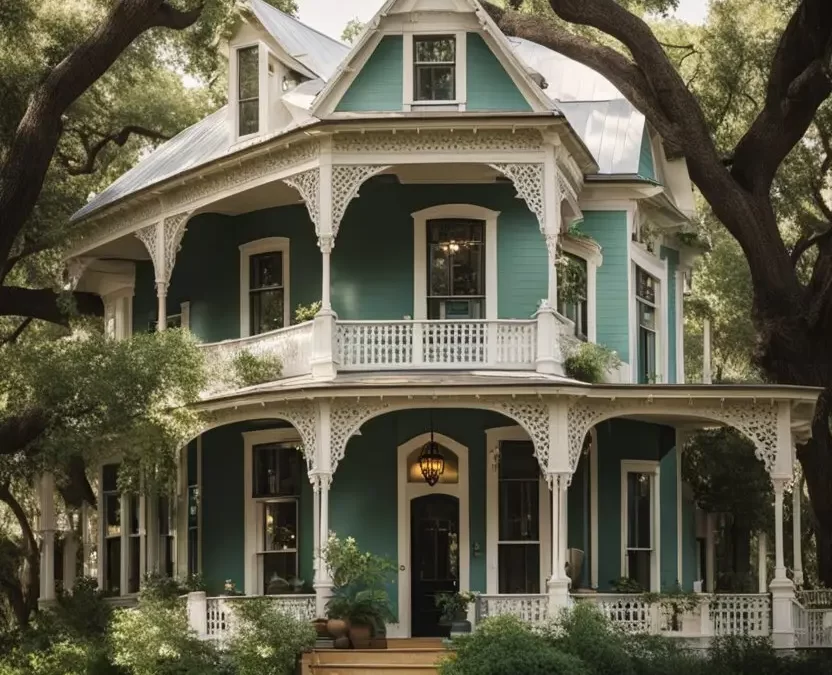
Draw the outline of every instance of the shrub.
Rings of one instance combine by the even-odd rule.
[[[117,611],[111,623],[109,637],[114,663],[133,675],[213,675],[219,672],[219,653],[212,644],[201,641],[189,628],[184,603],[145,601],[135,608]]]
[[[564,361],[564,369],[567,376],[574,379],[590,383],[597,383],[602,381],[606,373],[619,367],[621,362],[616,353],[601,345],[588,342],[581,342],[567,357]]]
[[[295,309],[293,323],[298,324],[313,320],[321,308],[321,301],[316,301],[306,305],[299,304]]]
[[[588,672],[594,675],[630,675],[636,672],[634,666],[625,648],[625,638],[601,613],[597,608],[587,603],[579,603],[571,610],[563,613],[556,624],[550,624],[544,629],[544,633],[556,648],[583,661]]]
[[[561,652],[543,636],[538,634],[517,618],[510,616],[500,616],[485,620],[474,633],[455,638],[452,643],[453,653],[439,665],[440,675],[585,675],[589,672],[578,657]]]
[[[191,575],[183,579],[167,576],[156,572],[146,574],[142,580],[140,595],[142,601],[166,601],[173,600],[190,592],[205,590],[203,581],[200,575]]]
[[[279,379],[282,372],[282,363],[279,357],[272,355],[256,355],[247,350],[243,350],[236,354],[231,362],[234,380],[239,387],[246,387],[273,381]]]
[[[282,613],[268,600],[258,598],[235,603],[234,610],[238,625],[236,634],[229,644],[226,657],[235,675],[291,675],[294,671],[298,657],[301,653],[314,645],[317,633],[311,624],[299,621]]]

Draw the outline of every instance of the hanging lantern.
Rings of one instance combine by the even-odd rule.
[[[439,480],[440,476],[444,473],[445,461],[438,443],[432,440],[423,446],[419,458],[419,464],[422,475],[430,487],[434,486]]]

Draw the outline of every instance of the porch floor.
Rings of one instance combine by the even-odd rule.
[[[437,675],[437,664],[447,652],[440,638],[390,638],[387,649],[355,650],[316,649],[304,655],[302,661],[302,675]]]

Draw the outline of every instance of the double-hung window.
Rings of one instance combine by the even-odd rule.
[[[541,550],[540,531],[540,471],[538,463],[534,456],[532,443],[527,441],[505,441],[500,444],[498,476],[499,495],[498,540],[498,593],[503,594],[536,594],[540,592],[540,554]]]
[[[273,251],[250,256],[249,273],[249,300],[250,334],[253,335],[285,327],[284,255],[282,251]]]
[[[237,49],[237,68],[238,120],[238,136],[244,136],[259,132],[259,49],[257,45],[248,47]]]
[[[121,560],[121,529],[122,525],[121,500],[117,485],[118,471],[118,464],[107,464],[102,467],[102,482],[101,497],[103,512],[103,521],[102,525],[104,541],[103,554],[103,571],[104,577],[103,590],[108,593],[116,595],[120,594]]]
[[[413,41],[413,85],[414,89],[413,96],[414,101],[454,101],[456,97],[456,35],[432,36],[414,36]]]
[[[588,313],[587,290],[588,279],[587,268],[587,261],[577,256],[564,252],[557,268],[558,312],[575,323],[575,336],[584,341],[587,340]]]
[[[623,478],[622,485],[624,492],[624,528],[625,532],[624,569],[624,576],[636,582],[647,591],[653,588],[655,545],[656,511],[656,494],[657,476],[655,466],[630,466],[625,463],[622,469]]]
[[[291,592],[299,573],[298,564],[299,497],[302,474],[301,465],[302,455],[295,443],[271,443],[253,446],[253,496],[258,502],[257,514],[258,524],[258,551],[262,594],[271,595]]]
[[[642,384],[654,383],[657,377],[657,301],[656,301],[659,284],[658,280],[636,265],[636,298],[637,324],[637,348],[638,382]]]
[[[481,319],[485,317],[485,256],[484,225],[482,221],[455,219],[428,221],[428,256],[428,319]]]
[[[200,494],[197,475],[189,475],[187,514],[187,562],[189,575],[194,575],[200,573],[199,560],[199,524]]]
[[[158,515],[159,559],[158,563],[160,573],[167,577],[174,577],[174,571],[173,564],[174,562],[174,531],[172,525],[175,521],[174,516],[173,502],[168,496],[160,496],[158,499]]]

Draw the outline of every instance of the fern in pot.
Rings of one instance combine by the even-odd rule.
[[[476,594],[469,591],[462,591],[453,593],[440,593],[435,598],[436,605],[441,613],[440,624],[450,626],[450,637],[457,635],[471,632],[471,623],[467,619],[468,608],[471,603],[476,601]]]

